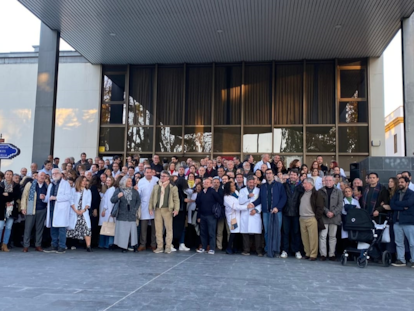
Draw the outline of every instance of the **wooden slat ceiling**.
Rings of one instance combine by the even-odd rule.
[[[401,19],[410,16],[414,10],[414,0],[116,0],[18,0],[49,27],[61,32],[61,37],[93,64],[131,64],[223,62],[316,59],[371,57],[380,56],[399,28]]]

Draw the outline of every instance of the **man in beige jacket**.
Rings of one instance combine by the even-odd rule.
[[[163,229],[165,226],[166,232],[166,238],[165,253],[170,254],[173,235],[172,225],[173,227],[173,219],[178,213],[180,208],[180,204],[177,187],[170,184],[170,175],[168,171],[163,170],[160,174],[160,180],[158,184],[153,187],[148,208],[151,216],[155,213],[154,217],[157,248],[154,253],[163,253]]]

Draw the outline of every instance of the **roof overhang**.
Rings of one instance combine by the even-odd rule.
[[[92,63],[101,64],[195,63],[284,60],[379,57],[400,27],[402,19],[411,15],[414,10],[414,0],[198,0],[87,0],[83,1],[65,0],[18,0],[51,29],[59,31],[63,39]]]

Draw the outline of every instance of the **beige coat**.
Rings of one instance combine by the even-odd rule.
[[[21,206],[21,210],[26,210],[27,208],[27,203],[29,198],[29,194],[32,183],[33,182],[28,182],[25,186],[25,187],[22,194],[20,208]],[[35,192],[34,195],[34,201],[36,205],[37,196],[37,192]],[[34,216],[36,212],[36,208],[34,208],[33,210],[33,214]]]
[[[179,212],[180,208],[180,202],[178,194],[178,189],[177,187],[170,184],[167,186],[170,187],[170,191],[168,209],[172,212],[174,211]],[[160,188],[159,184],[156,184],[153,189],[151,195],[149,205],[148,207],[149,211],[154,210],[157,204],[158,198],[157,193],[158,195],[159,186]]]

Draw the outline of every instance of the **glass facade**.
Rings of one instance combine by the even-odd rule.
[[[283,154],[288,158],[311,159],[320,153],[327,158],[338,159],[350,156],[369,156],[369,116],[366,60],[330,60],[328,61],[272,62],[263,63],[154,65],[103,66],[100,143],[99,151],[101,155],[119,154],[124,157],[135,153],[151,155],[155,153],[196,158],[204,156],[229,155],[242,157],[246,154],[257,156],[263,153]]]

